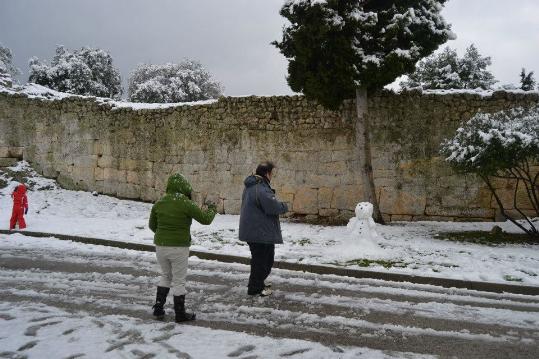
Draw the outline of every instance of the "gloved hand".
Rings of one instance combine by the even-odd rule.
[[[216,207],[217,208],[215,203],[211,200],[207,199],[204,204],[206,204],[204,205],[208,207],[207,208],[211,210],[216,211]]]
[[[24,212],[25,216],[28,212],[28,207],[26,207]]]

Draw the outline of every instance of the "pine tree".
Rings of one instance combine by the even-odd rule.
[[[459,62],[459,73],[464,86],[463,88],[470,89],[475,89],[480,88],[486,90],[492,88],[492,85],[497,82],[492,74],[486,68],[491,65],[492,62],[490,57],[482,57],[474,44],[471,44],[467,49],[465,55]]]
[[[402,74],[414,72],[417,62],[437,49],[439,45],[454,37],[449,26],[439,14],[446,0],[393,1],[367,0],[363,1],[351,0],[288,0],[279,12],[292,23],[284,29],[282,41],[273,43],[289,61],[287,81],[293,91],[304,93],[308,98],[317,100],[328,108],[337,109],[344,99],[353,98],[357,87],[369,91],[380,89]]]
[[[417,65],[416,71],[409,75],[409,79],[400,85],[407,88],[420,87],[427,89],[446,89],[463,88],[462,80],[459,74],[459,60],[456,50],[446,46],[442,52],[429,58],[419,62]]]
[[[431,53],[454,35],[440,13],[446,0],[418,0],[414,1],[380,0],[288,0],[279,13],[291,22],[284,28],[282,41],[273,43],[289,61],[287,82],[293,91],[305,93],[306,98],[316,100],[329,109],[337,109],[344,100],[355,97],[358,120],[356,124],[356,135],[359,148],[365,199],[374,204],[374,217],[379,222],[383,222],[374,185],[370,151],[370,126],[366,113],[367,93],[381,89],[402,74],[413,72],[418,61]]]
[[[525,68],[522,68],[521,75],[520,73],[521,81],[521,86],[520,88],[525,91],[533,91],[535,87],[536,82],[534,78],[534,73],[535,72],[531,71],[527,74]]]
[[[18,68],[13,65],[12,60],[12,53],[10,49],[3,46],[0,42],[0,86],[11,87],[13,83],[13,77],[17,76],[21,72]]]
[[[130,75],[128,91],[129,100],[135,102],[160,103],[189,102],[204,100],[217,98],[222,95],[223,89],[221,84],[213,80],[211,74],[203,67],[201,63],[193,60],[186,59],[179,64],[171,63],[160,65],[153,65],[143,64],[138,66]]]
[[[109,53],[103,50],[84,47],[73,52],[68,51],[62,46],[58,46],[50,66],[42,63],[35,57],[29,60],[30,70],[29,82],[33,82],[50,88],[58,91],[71,93],[81,95],[115,98],[119,98],[122,92],[121,81],[119,70],[113,66],[113,60]]]
[[[409,79],[400,84],[405,88],[420,87],[424,89],[475,89],[479,88],[484,90],[491,89],[493,85],[497,82],[492,74],[486,68],[491,65],[491,57],[482,57],[474,44],[471,44],[467,49],[463,58],[458,58],[456,50],[446,47],[441,53],[433,55],[423,60],[418,63],[415,71],[409,75]]]

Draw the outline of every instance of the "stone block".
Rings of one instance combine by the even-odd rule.
[[[501,201],[504,208],[508,210],[510,209],[514,209],[514,202],[513,204],[514,196],[514,191],[512,188],[508,188],[504,186],[505,187],[497,190],[496,189],[496,193],[498,197]],[[491,199],[490,208],[499,208],[499,206],[497,202],[495,197],[492,195]]]
[[[347,172],[347,166],[345,161],[338,161],[334,162],[324,163],[319,163],[316,167],[317,173],[322,174],[335,176],[336,175],[341,175]]]
[[[399,190],[389,187],[381,187],[380,192],[379,203],[381,211],[388,214],[394,215],[398,214],[403,215],[421,215],[425,213],[425,208],[427,201],[426,193],[420,190],[414,190],[410,189],[404,190]]]
[[[97,155],[81,155],[73,158],[73,162],[72,162],[75,166],[84,167],[94,167],[97,165],[98,157]]]
[[[104,182],[101,180],[97,181],[95,181],[93,186],[92,191],[95,191],[99,193],[103,193],[103,190]]]
[[[138,185],[132,184],[126,183],[128,184],[120,184],[118,187],[117,192],[117,196],[122,197],[120,198],[136,199],[140,197],[140,188]]]
[[[529,210],[533,209],[533,205],[526,191],[522,186],[517,192],[517,205],[519,209],[525,209]],[[533,199],[533,194],[532,197]]]
[[[455,188],[455,187],[440,189],[438,192],[438,196],[441,197],[441,205],[445,207],[453,207],[464,206],[477,207],[477,205],[474,205],[478,200],[480,189],[479,187],[461,186]],[[484,193],[481,193],[481,196],[488,197],[488,195]],[[483,201],[486,198],[482,198]],[[488,204],[486,207],[488,208]]]
[[[104,155],[101,157],[98,156],[97,166],[103,168],[111,168],[118,167],[118,161],[119,160],[114,157],[108,155]]]
[[[437,205],[430,205],[428,202],[424,212],[428,216],[455,217],[470,218],[489,218],[493,219],[495,216],[495,209],[476,208],[456,207],[444,207]]]
[[[353,150],[337,150],[335,151],[331,151],[332,155],[331,159],[333,160],[331,161],[348,161],[353,160],[356,158],[355,153]]]
[[[138,172],[138,177],[139,183],[141,186],[148,187],[153,187],[154,185],[154,176],[153,172],[149,171],[144,171],[142,172]]]
[[[292,208],[294,212],[302,214],[318,214],[318,193],[317,189],[313,188],[304,187],[300,187],[296,192],[294,196]]]
[[[50,165],[45,165],[42,169],[42,175],[48,178],[57,178],[60,172],[54,167]]]
[[[411,221],[413,218],[413,216],[409,215],[391,215],[390,217],[390,221]]]
[[[103,143],[98,141],[94,141],[92,154],[96,155],[101,156],[104,154],[104,145]],[[109,154],[111,153],[106,153]]]
[[[359,202],[363,200],[363,194],[359,186],[342,186],[334,189],[334,193],[332,199],[332,203],[331,208],[334,208],[342,210],[348,210],[353,211],[355,207]]]
[[[319,215],[323,217],[335,217],[339,215],[339,210],[337,209],[326,208],[322,208],[320,209],[319,210]]]
[[[0,167],[10,167],[15,165],[18,161],[16,158],[0,158]]]
[[[139,162],[140,161],[127,158],[120,158],[119,160],[119,164],[118,166],[120,170],[133,171],[137,170],[139,166]]]
[[[104,176],[104,169],[99,167],[95,167],[97,168],[94,168],[94,177],[96,181],[103,181],[105,179]]]
[[[128,184],[137,184],[137,186],[140,182],[139,181],[139,176],[138,172],[128,170],[126,173],[126,179]]]
[[[84,167],[74,166],[71,174],[72,178],[76,181],[80,181],[81,180],[85,182],[86,183],[90,183],[94,181],[95,177],[94,172],[94,168],[92,167]]]
[[[225,199],[223,200],[224,214],[238,214],[240,213],[241,205],[241,200],[231,200]]]
[[[184,159],[185,163],[190,164],[200,164],[204,163],[205,159],[205,156],[203,151],[187,151],[185,154]]]
[[[8,156],[6,157],[11,157],[16,158],[20,160],[22,160],[24,156],[24,152],[25,148],[23,147],[9,147]]]
[[[335,187],[341,185],[341,179],[342,175],[338,174],[319,174],[312,172],[307,171],[301,174],[304,184],[315,188],[326,187]]]
[[[104,180],[103,183],[103,194],[112,195],[112,196],[116,196],[118,191],[119,186],[118,182],[117,182],[113,180]]]
[[[9,157],[9,147],[5,146],[0,146],[0,158],[5,158]]]
[[[124,170],[120,170],[112,168],[105,168],[104,171],[103,175],[103,179],[106,181],[114,181],[120,183],[125,183],[127,182],[126,175],[126,171]]]
[[[481,187],[477,192],[474,199],[468,204],[472,208],[491,208],[492,195],[491,191],[487,188],[485,187]]]
[[[146,201],[155,202],[159,197],[159,195],[157,191],[152,187],[148,187],[142,186],[144,187],[141,187],[140,199],[144,201]]]
[[[326,209],[331,208],[332,201],[333,195],[333,188],[329,187],[322,187],[318,189],[318,203],[317,203],[319,208],[324,208]]]

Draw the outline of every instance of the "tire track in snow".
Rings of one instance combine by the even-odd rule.
[[[293,272],[275,270],[271,278],[277,289],[275,297],[264,299],[247,297],[244,293],[248,267],[195,260],[191,264],[188,304],[198,312],[201,319],[192,324],[219,329],[240,330],[255,334],[313,340],[328,344],[367,346],[372,348],[437,354],[452,353],[458,349],[464,354],[469,353],[499,356],[503,353],[511,353],[515,358],[537,349],[537,328],[534,322],[516,321],[511,325],[489,325],[478,323],[486,316],[492,316],[492,320],[508,318],[511,313],[537,315],[539,300],[525,296],[488,294],[449,290],[437,288],[426,288],[398,283],[388,283],[386,288],[379,282],[329,276],[304,275]],[[157,276],[151,256],[141,256],[130,251],[104,254],[81,250],[69,253],[41,250],[20,249],[16,251],[0,252],[0,281],[2,285],[0,298],[14,301],[41,300],[62,307],[77,307],[99,313],[121,313],[150,320],[149,309]],[[451,321],[446,318],[436,318],[437,309],[453,316]],[[421,310],[430,310],[431,316],[421,323]],[[488,305],[497,298],[502,301],[489,312]],[[458,304],[464,300],[481,306]],[[477,317],[469,316],[475,309]]]

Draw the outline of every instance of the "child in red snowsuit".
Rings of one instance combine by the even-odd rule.
[[[26,214],[28,210],[28,202],[26,192],[26,188],[24,184],[19,184],[11,195],[13,199],[13,207],[12,214],[10,222],[10,230],[14,230],[18,221],[19,229],[23,229],[27,227],[24,218],[24,214]]]

